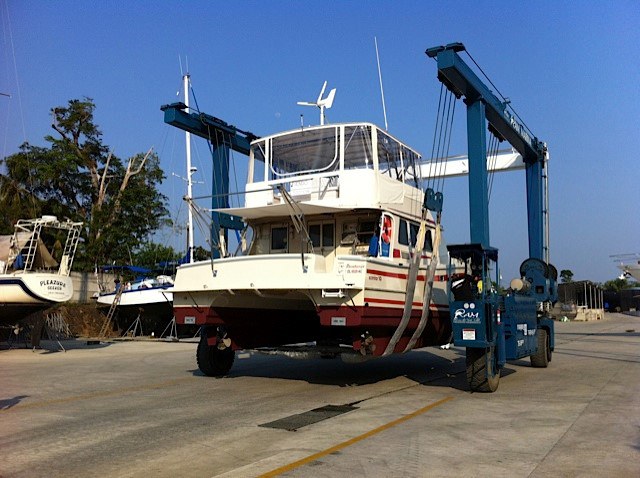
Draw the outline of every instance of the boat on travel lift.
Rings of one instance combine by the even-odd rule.
[[[13,235],[0,236],[0,324],[14,324],[34,313],[48,308],[56,304],[68,301],[72,298],[74,290],[72,278],[69,276],[80,235],[82,222],[60,221],[54,216],[47,215],[34,219],[21,219],[17,221]],[[54,258],[55,253],[54,249],[58,243],[62,245],[59,259]]]
[[[173,290],[174,312],[178,324],[201,325],[201,338],[196,355],[200,370],[207,375],[223,375],[231,368],[236,349],[256,349],[276,353],[311,355],[359,360],[449,342],[451,331],[447,293],[447,250],[440,238],[438,215],[425,208],[427,194],[419,188],[419,153],[373,124],[364,122],[304,127],[251,141],[244,207],[216,210],[245,220],[249,240],[244,255],[231,257],[222,247],[219,258],[179,266]],[[442,195],[429,196],[442,207]]]

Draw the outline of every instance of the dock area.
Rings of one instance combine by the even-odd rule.
[[[556,322],[555,350],[548,369],[532,368],[527,360],[508,362],[495,394],[469,393],[465,373],[465,350],[454,346],[447,350],[432,347],[353,365],[337,360],[300,360],[239,351],[229,376],[217,379],[203,376],[194,360],[196,341],[125,341],[92,344],[80,339],[64,341],[64,352],[55,341],[42,341],[42,349],[0,348],[0,478],[72,476],[129,477],[241,477],[274,476],[301,477],[448,477],[640,476],[640,317],[604,312],[603,320]]]

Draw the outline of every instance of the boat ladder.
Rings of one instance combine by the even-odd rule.
[[[74,227],[69,231],[64,247],[62,257],[60,263],[59,274],[62,275],[68,276],[71,270],[71,263],[75,254],[77,246],[80,236],[80,228]]]
[[[106,337],[107,332],[109,329],[112,320],[116,312],[118,306],[120,302],[124,288],[121,284],[115,295],[106,317],[101,328],[99,335],[100,338]]]
[[[31,270],[33,266],[38,246],[42,225],[38,223],[39,224],[35,224],[34,228],[26,244],[25,243],[26,254],[24,258],[24,265],[23,269],[27,271]]]

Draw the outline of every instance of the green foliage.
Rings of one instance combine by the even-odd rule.
[[[194,261],[199,261],[210,260],[211,258],[211,251],[204,248],[200,246],[195,246],[194,249]]]
[[[138,251],[135,252],[133,256],[133,265],[144,267],[151,269],[159,269],[159,264],[163,262],[172,263],[176,264],[182,257],[182,255],[174,250],[173,247],[151,242],[145,242]],[[174,271],[164,271],[171,274]]]
[[[630,288],[635,286],[631,283],[625,278],[615,278],[617,279],[610,280],[604,283],[602,286],[605,290],[617,292],[621,290]]]
[[[572,271],[570,270],[565,269],[560,271],[561,282],[564,283],[569,283],[573,282],[573,277],[574,275]]]
[[[137,154],[125,161],[110,153],[108,147],[102,143],[102,133],[94,122],[93,114],[95,106],[90,98],[71,100],[66,107],[52,108],[53,128],[58,135],[44,137],[50,147],[39,147],[24,143],[19,152],[0,161],[6,168],[6,175],[0,175],[0,229],[5,233],[11,233],[16,219],[37,217],[46,214],[84,222],[83,239],[79,247],[74,265],[77,269],[92,270],[95,265],[117,262],[129,263],[130,251],[136,250],[150,233],[169,223],[168,212],[164,206],[166,199],[156,188],[164,178],[156,153]]]

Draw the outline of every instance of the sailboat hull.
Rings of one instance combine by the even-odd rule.
[[[141,321],[142,335],[149,335],[153,332],[158,337],[164,330],[173,317],[172,294],[166,286],[146,289],[126,290],[121,294],[120,301],[117,306],[116,327],[122,332],[126,331],[139,316]],[[97,305],[101,312],[106,315],[117,294],[114,292],[100,295],[97,299]]]
[[[17,273],[0,275],[0,323],[11,324],[25,318],[29,315],[57,304],[70,300],[73,294],[73,282],[70,277],[47,273],[30,272],[28,273]]]

